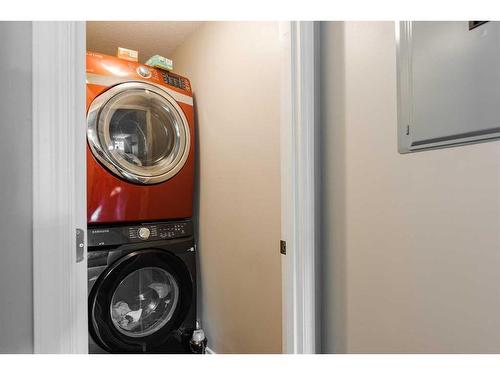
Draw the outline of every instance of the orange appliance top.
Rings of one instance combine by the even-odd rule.
[[[86,67],[87,75],[91,74],[107,76],[119,77],[125,79],[147,81],[168,87],[173,90],[186,95],[192,96],[190,81],[187,78],[171,72],[158,69],[135,62],[128,61],[117,57],[88,51],[86,57]]]

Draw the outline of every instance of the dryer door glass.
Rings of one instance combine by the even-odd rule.
[[[88,121],[89,125],[88,136],[92,151],[97,158],[114,173],[133,182],[144,183],[156,183],[164,181],[170,178],[180,170],[186,161],[190,144],[188,124],[180,108],[175,101],[160,89],[154,86],[142,83],[129,83],[116,86],[98,97],[89,111]]]
[[[123,255],[100,273],[94,285],[90,287],[89,300],[89,333],[96,344],[103,349],[112,353],[161,352],[173,350],[184,350],[184,339],[188,338],[194,329],[196,312],[194,278],[190,266],[194,261],[194,254],[190,253],[183,254],[183,260],[166,249],[145,249],[141,248]],[[179,246],[190,248],[193,244],[192,239],[172,241],[173,250]]]
[[[116,289],[111,300],[110,312],[113,324],[122,334],[131,337],[143,337],[152,334],[162,328],[166,323],[170,321],[175,310],[179,299],[179,288],[175,280],[172,275],[162,268],[149,267],[139,269],[126,276]]]
[[[172,156],[172,151],[176,145],[178,149],[178,140],[176,137],[177,130],[175,126],[175,120],[167,117],[169,113],[167,112],[152,111],[146,108],[126,108],[122,107],[113,111],[109,125],[109,136],[111,145],[121,159],[122,158],[136,166],[141,167],[150,167],[162,162],[162,160]]]

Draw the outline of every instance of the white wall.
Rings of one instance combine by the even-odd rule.
[[[32,27],[30,22],[0,22],[0,96],[0,128],[2,132],[0,139],[0,353],[31,353],[33,349],[32,227],[32,72],[31,68],[32,38]]]
[[[198,193],[198,236],[201,282],[200,315],[208,336],[209,346],[218,353],[262,353],[281,352],[281,270],[279,249],[280,231],[280,136],[279,132],[280,86],[280,55],[277,23],[253,22],[210,22],[197,30],[173,54],[175,72],[188,76],[194,89],[198,138],[197,145]]]
[[[396,59],[394,22],[357,22],[337,23],[322,23],[322,104],[323,126],[324,272],[323,349],[327,352],[468,352],[500,352],[500,142],[494,142],[402,155],[397,153],[396,102]]]

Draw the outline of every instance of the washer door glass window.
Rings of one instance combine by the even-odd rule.
[[[187,158],[190,145],[189,129],[186,118],[178,105],[167,93],[153,85],[141,83],[125,83],[112,88],[96,98],[89,109],[88,120],[88,135],[89,143],[94,154],[109,170],[121,177],[133,182],[146,184],[163,182],[175,175],[183,166]]]
[[[110,309],[111,318],[114,325],[122,334],[131,337],[142,337],[150,335],[162,328],[165,324],[169,322],[177,306],[179,298],[179,288],[176,281],[171,274],[162,268],[149,267],[139,269],[128,275],[119,285],[116,289],[112,297]]]

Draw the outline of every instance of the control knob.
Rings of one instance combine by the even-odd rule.
[[[137,69],[137,73],[141,76],[145,78],[150,78],[151,76],[151,71],[147,68],[143,66],[139,66]]]
[[[139,229],[138,234],[140,238],[145,240],[149,238],[150,234],[150,230],[148,228],[144,227],[143,227]]]

